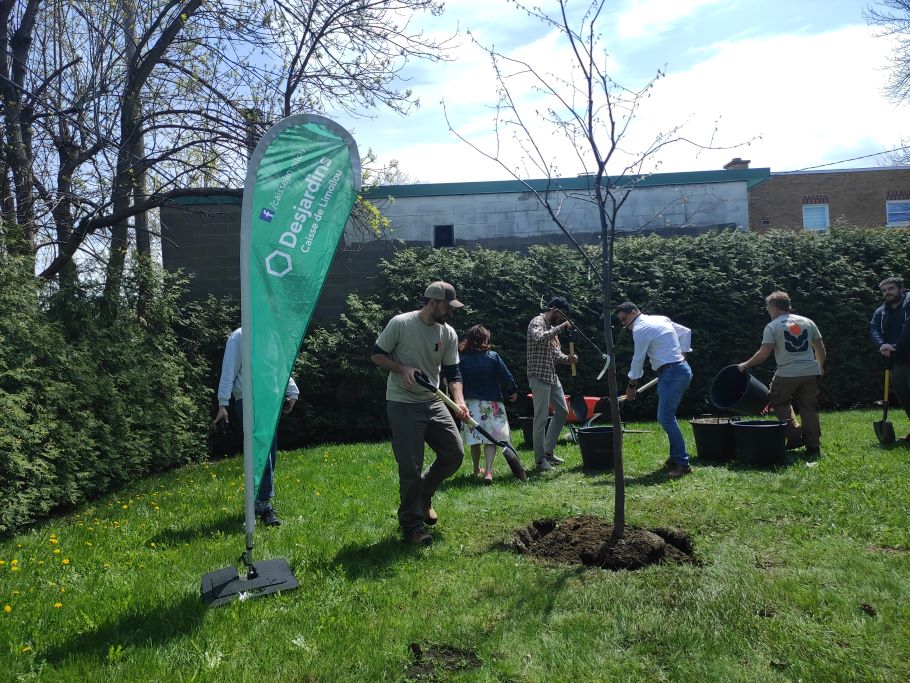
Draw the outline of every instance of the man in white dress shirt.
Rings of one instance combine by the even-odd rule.
[[[241,345],[242,327],[231,332],[227,340],[222,365],[222,371],[217,392],[219,406],[213,424],[217,425],[221,421],[228,423],[230,419],[229,411],[231,398],[234,397],[234,417],[242,430],[243,426]],[[277,435],[273,440],[260,485],[259,494],[255,503],[255,512],[266,526],[280,526],[281,521],[271,503],[274,492],[274,471],[276,463]],[[282,414],[290,413],[299,398],[299,389],[292,377],[289,377]]]
[[[650,358],[651,364],[658,376],[658,399],[657,419],[669,438],[669,457],[665,464],[670,477],[677,478],[690,473],[689,457],[683,437],[676,418],[676,412],[683,396],[691,381],[692,373],[684,354],[691,351],[691,330],[663,316],[642,314],[636,304],[627,301],[617,308],[617,317],[622,326],[633,333],[634,353],[628,375],[629,381],[625,400],[635,400],[639,382],[644,372],[644,364],[646,357]]]

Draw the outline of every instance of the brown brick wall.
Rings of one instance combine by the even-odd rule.
[[[829,219],[832,226],[843,225],[861,227],[880,227],[886,224],[886,196],[889,191],[910,191],[910,168],[902,169],[889,168],[851,171],[807,173],[774,175],[749,191],[749,214],[750,230],[761,231],[778,228],[802,228],[803,197],[807,195],[827,195],[829,202]],[[763,227],[763,220],[770,220],[770,226]]]

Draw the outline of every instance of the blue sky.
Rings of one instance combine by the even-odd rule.
[[[671,145],[641,170],[666,172],[717,169],[734,156],[750,159],[753,167],[769,167],[774,171],[798,170],[898,147],[910,113],[910,104],[892,104],[883,93],[893,41],[876,35],[862,17],[863,2],[798,0],[620,0],[610,3],[601,23],[610,74],[627,87],[644,84],[659,69],[667,69],[631,126],[623,147],[631,160],[660,133],[683,123],[682,134],[696,141],[722,145],[749,144],[731,149],[701,151],[689,145]],[[496,149],[491,106],[497,101],[489,60],[465,35],[468,29],[477,41],[532,63],[541,72],[567,74],[566,41],[504,0],[452,0],[442,17],[422,17],[419,24],[433,35],[444,36],[459,32],[458,46],[449,51],[453,61],[443,64],[414,64],[404,72],[423,106],[406,118],[385,111],[370,119],[338,119],[355,135],[362,152],[371,147],[383,162],[394,158],[416,182],[438,182],[510,178],[506,169],[485,159],[448,130],[440,101],[444,101],[455,130],[486,151]],[[531,125],[546,160],[555,162],[562,176],[585,171],[584,164],[548,125]],[[521,149],[501,138],[499,155],[505,165],[530,178],[544,175],[523,162]],[[515,94],[530,122],[541,98],[533,98],[528,88],[516,87]],[[876,166],[877,158],[848,161],[832,168]],[[570,8],[585,8],[585,1],[570,3]]]

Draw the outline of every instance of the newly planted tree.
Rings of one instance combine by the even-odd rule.
[[[490,57],[498,89],[495,124],[495,144],[491,149],[466,138],[449,124],[455,135],[489,159],[497,163],[533,195],[552,220],[577,249],[593,276],[601,281],[604,351],[609,358],[607,377],[612,420],[615,483],[614,538],[621,539],[625,531],[625,501],[621,419],[611,322],[613,303],[614,242],[621,209],[639,184],[657,168],[661,151],[670,145],[687,144],[699,149],[725,149],[711,144],[700,144],[684,137],[681,125],[643,136],[635,128],[642,105],[664,73],[661,69],[643,84],[628,88],[614,80],[607,68],[609,62],[600,27],[605,21],[606,0],[594,0],[583,10],[570,13],[567,0],[559,0],[557,10],[552,14],[515,2],[517,8],[542,22],[551,31],[556,32],[567,57],[563,71],[552,72],[553,58],[546,72],[531,63],[478,44]],[[599,263],[595,263],[573,235],[578,207],[593,206],[599,223],[602,249]],[[551,144],[552,138],[570,149],[585,181],[573,177],[566,181],[560,177]],[[632,152],[633,130],[637,140],[647,140]],[[534,176],[545,178],[543,183],[528,180]]]

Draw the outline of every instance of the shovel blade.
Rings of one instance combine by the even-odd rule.
[[[895,443],[896,439],[893,424],[885,420],[873,423],[875,433],[878,440],[881,445],[889,445]]]
[[[527,474],[517,454],[511,444],[507,444],[503,446],[503,454],[514,476],[521,481],[527,481]]]

